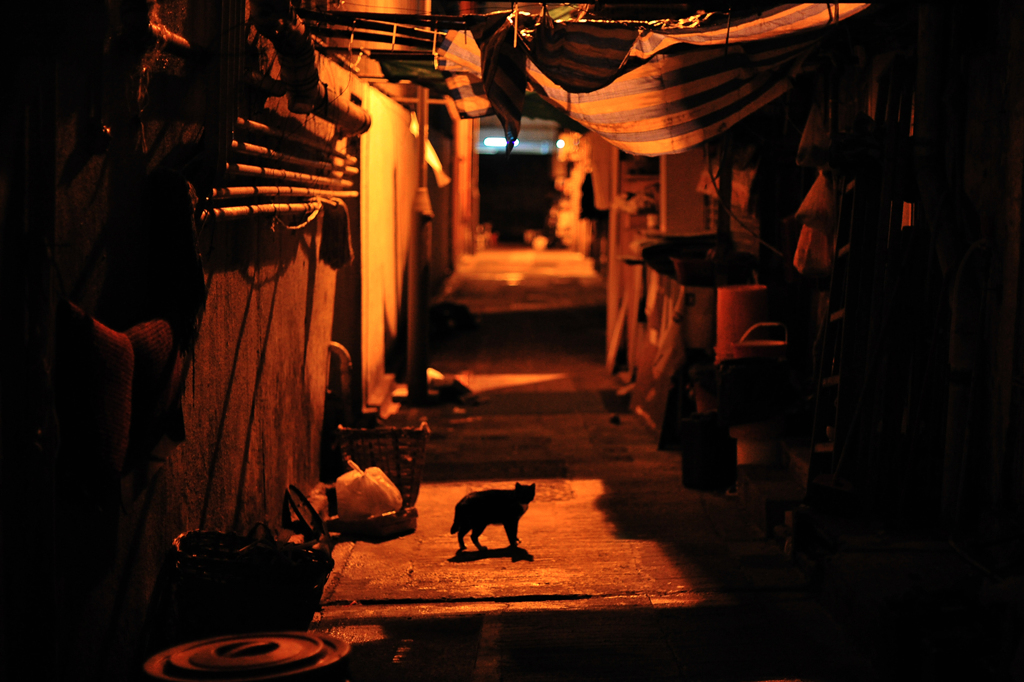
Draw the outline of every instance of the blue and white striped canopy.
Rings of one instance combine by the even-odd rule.
[[[450,30],[438,48],[437,68],[447,74],[446,83],[463,118],[497,114],[503,122],[509,142],[517,136],[524,91],[527,86],[575,120],[629,153],[651,156],[681,152],[719,134],[788,90],[795,75],[831,25],[867,9],[868,3],[817,3],[782,5],[754,16],[707,23],[693,27],[662,26],[656,30],[610,22],[554,22],[544,18],[529,30],[511,31],[514,17],[498,17],[471,30]]]

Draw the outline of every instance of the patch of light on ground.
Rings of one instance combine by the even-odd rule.
[[[565,373],[531,374],[467,374],[458,374],[457,379],[475,393],[479,393],[514,387],[518,387],[560,380],[568,377]]]

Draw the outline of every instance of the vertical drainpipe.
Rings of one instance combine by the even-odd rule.
[[[979,371],[984,345],[983,329],[990,251],[984,239],[967,246],[962,227],[956,223],[951,198],[956,188],[950,187],[944,173],[942,115],[945,78],[944,60],[950,49],[948,37],[950,15],[944,7],[921,5],[918,16],[918,64],[915,99],[914,136],[915,163],[921,206],[934,243],[939,266],[944,276],[953,273],[950,295],[951,315],[948,352],[949,374],[941,491],[941,514],[948,530],[955,532],[961,528],[969,499],[969,477],[973,468],[970,424],[981,390]]]
[[[409,241],[408,263],[407,346],[407,380],[410,404],[425,404],[427,397],[427,354],[426,311],[427,303],[425,274],[424,270],[425,258],[424,238],[429,232],[433,216],[427,185],[427,170],[426,154],[428,135],[429,112],[428,89],[424,86],[419,86],[417,113],[419,121],[419,184],[414,205],[417,217],[413,222],[413,233]],[[430,14],[430,0],[424,0],[423,14]]]
[[[622,274],[623,264],[619,259],[620,212],[617,200],[612,200],[609,208],[608,227],[608,266],[606,288],[606,369],[609,374],[614,373],[616,358],[618,354],[619,344],[612,348],[615,334],[615,327],[623,293]],[[620,190],[620,170],[619,149],[614,148],[605,148],[604,153],[612,155],[609,162],[610,176],[610,195],[614,198],[618,197]]]

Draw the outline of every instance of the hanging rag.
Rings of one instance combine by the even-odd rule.
[[[475,26],[472,31],[477,42],[481,47],[481,60],[484,91],[503,127],[506,140],[506,154],[510,154],[519,134],[526,87],[526,53],[524,47],[514,45],[515,29],[506,15],[497,15],[491,19]]]
[[[351,235],[349,211],[344,201],[340,200],[332,202],[324,202],[324,209],[323,228],[319,256],[329,267],[336,269],[353,262],[354,256]]]

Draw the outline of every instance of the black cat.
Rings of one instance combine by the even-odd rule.
[[[471,539],[479,550],[487,549],[479,543],[479,537],[488,525],[504,525],[510,548],[518,546],[517,530],[520,517],[524,514],[535,495],[535,484],[523,485],[516,483],[514,490],[488,490],[469,493],[457,503],[453,525],[450,532],[458,535],[460,550],[465,550],[464,535],[472,530]]]

